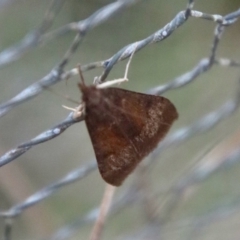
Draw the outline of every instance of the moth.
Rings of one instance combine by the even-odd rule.
[[[85,108],[85,121],[91,140],[96,157],[100,173],[103,179],[108,183],[115,186],[120,186],[126,178],[136,167],[158,144],[162,140],[169,130],[173,123],[178,117],[177,111],[174,105],[166,97],[144,94],[112,87],[108,88],[100,88],[94,85],[88,86],[83,81],[77,84],[82,94],[82,98]]]
[[[127,75],[132,58],[137,46],[136,46],[130,57],[126,67],[125,73],[123,78],[118,79],[102,83],[98,85],[86,85],[79,65],[78,69],[81,80],[78,84],[79,89],[82,94],[82,103],[77,110],[63,106],[66,108],[74,111],[81,115],[84,111],[86,125],[93,147],[97,161],[100,174],[105,181],[111,185],[116,186],[120,186],[126,178],[148,154],[154,150],[158,144],[165,136],[178,116],[177,110],[171,101],[164,97],[160,96],[150,95],[131,91],[113,87],[108,87],[118,83],[128,81]]]

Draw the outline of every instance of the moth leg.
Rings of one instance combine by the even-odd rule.
[[[129,67],[131,62],[136,49],[136,47],[133,52],[131,54],[131,56],[130,56],[125,69],[124,77],[122,78],[111,80],[102,83],[97,85],[96,87],[99,89],[106,88],[116,84],[119,84],[123,82],[129,81],[128,77]]]
[[[76,119],[83,116],[85,113],[85,107],[84,103],[81,103],[78,107],[74,108],[69,107],[64,105],[62,105],[62,107],[73,112],[73,116],[75,120]]]

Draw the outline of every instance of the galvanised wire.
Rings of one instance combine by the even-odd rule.
[[[63,0],[54,0],[48,10],[40,26],[25,36],[21,42],[3,51],[0,55],[0,67],[13,62],[19,59],[28,51],[36,47],[40,44],[46,44],[51,41],[72,31],[77,33],[71,45],[60,62],[45,76],[30,86],[8,101],[0,105],[0,117],[6,114],[15,107],[35,97],[50,86],[62,80],[68,79],[78,74],[77,69],[66,71],[65,67],[87,33],[94,28],[115,16],[118,12],[138,2],[137,0],[126,0],[116,1],[100,9],[86,19],[78,22],[68,24],[51,32],[47,32],[53,23],[55,17],[60,10],[64,2]],[[193,11],[194,1],[190,0],[187,5],[186,10],[180,12],[168,23],[164,27],[142,40],[129,44],[121,49],[109,59],[91,63],[81,66],[82,71],[87,71],[101,67],[105,69],[96,81],[100,82],[104,81],[115,64],[129,57],[134,52],[139,51],[153,43],[158,43],[170,36],[174,31],[185,23],[189,17],[200,18],[216,22],[216,26],[212,46],[210,53],[208,58],[201,59],[197,65],[189,71],[163,85],[150,89],[147,93],[159,95],[167,91],[183,87],[188,84],[194,81],[202,74],[211,70],[213,65],[217,65],[221,67],[239,67],[240,63],[234,60],[225,58],[216,58],[217,50],[223,34],[227,27],[236,23],[240,16],[240,9],[223,16],[216,14],[209,14],[194,10]],[[153,153],[150,163],[154,161],[156,155],[165,149],[185,141],[191,137],[200,133],[205,132],[214,127],[220,122],[232,115],[238,109],[240,101],[240,80],[237,84],[236,95],[217,109],[209,113],[190,125],[176,130],[163,141]],[[85,177],[96,168],[96,161],[93,162],[67,173],[64,177],[40,190],[23,201],[4,211],[0,211],[0,217],[5,218],[5,223],[4,240],[11,239],[12,221],[14,219],[24,211],[51,196],[65,186],[81,179]],[[0,157],[0,167],[16,159],[34,146],[50,140],[58,136],[69,127],[73,124],[83,120],[83,117],[76,118],[72,112],[67,118],[60,123],[30,140],[12,149]],[[213,169],[200,169],[191,174],[179,183],[173,188],[179,196],[191,185],[204,180],[212,174],[224,164],[236,164],[240,159],[240,149],[238,148],[228,154],[222,162]],[[49,239],[67,239],[76,233],[82,225],[95,221],[97,216],[98,208],[92,210],[84,217],[77,219],[68,225],[56,231]],[[118,209],[123,208],[130,204],[133,204],[139,197],[135,185],[129,187],[128,191],[116,201],[111,210],[110,214],[116,213]],[[175,196],[172,200],[177,200]]]

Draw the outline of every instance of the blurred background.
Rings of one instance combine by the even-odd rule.
[[[240,146],[239,110],[204,133],[196,133],[189,139],[154,156],[155,160],[150,166],[135,171],[116,192],[115,199],[122,195],[134,184],[143,182],[141,199],[125,204],[121,211],[109,217],[106,223],[102,239],[193,239],[231,239],[239,239],[240,210],[240,187],[239,182],[240,166],[237,162],[212,174],[207,178],[186,188],[180,193],[174,190],[178,183],[187,184],[183,180],[203,161],[211,166]],[[69,172],[94,160],[94,152],[84,122],[73,125],[57,138],[38,145],[10,163],[0,168],[0,211],[4,211],[21,202],[39,190],[62,178]],[[168,38],[161,42],[147,46],[134,55],[129,72],[129,82],[122,84],[122,88],[138,92],[143,92],[166,83],[192,69],[201,59],[209,56],[213,40],[216,23],[202,19],[192,17]],[[110,58],[119,50],[130,43],[146,38],[171,21],[178,13],[186,8],[187,1],[168,1],[148,0],[132,5],[89,32],[64,70],[70,70],[80,63],[85,64]],[[11,239],[49,239],[60,229],[83,217],[100,204],[105,186],[97,169],[82,180],[61,188],[50,197],[24,211],[15,219]],[[51,87],[52,91],[44,91],[30,101],[25,102],[12,110],[0,119],[0,151],[1,155],[13,148],[61,122],[69,113],[62,105],[75,107],[74,103],[57,94],[67,95],[79,102],[82,97],[77,87],[78,77],[73,77],[67,81],[63,81]],[[191,83],[181,88],[169,91],[163,94],[177,106],[179,118],[172,128],[170,134],[181,128],[189,126],[235,97],[238,85],[239,69],[215,66],[209,71],[201,75]],[[47,74],[60,62],[73,40],[76,33],[71,32],[45,44],[33,48],[16,61],[0,66],[0,103],[5,102]],[[0,52],[20,42],[23,37],[38,26],[44,18],[45,13],[50,5],[50,1],[41,0],[1,0],[0,5]],[[64,3],[49,32],[66,24],[85,19],[99,9],[114,1],[70,0]],[[224,31],[216,56],[238,61],[240,54],[240,26],[238,21]],[[238,9],[240,5],[238,0],[202,0],[195,3],[194,9],[205,13],[225,15]],[[87,239],[94,223],[77,225],[67,239]],[[123,76],[127,60],[115,65],[107,79],[115,79]],[[94,77],[100,75],[104,69],[98,68],[84,73],[86,83],[91,84]],[[143,238],[142,231],[149,226],[157,228],[151,232],[157,234]],[[2,240],[4,229],[4,219],[0,217],[0,232]],[[158,220],[151,225],[152,217]]]

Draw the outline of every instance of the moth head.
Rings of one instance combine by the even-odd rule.
[[[100,103],[102,95],[101,94],[101,90],[99,89],[97,89],[97,87],[93,85],[89,86],[86,86],[86,85],[82,83],[78,83],[78,86],[80,90],[82,93],[82,99],[85,104],[87,104],[96,105]]]

